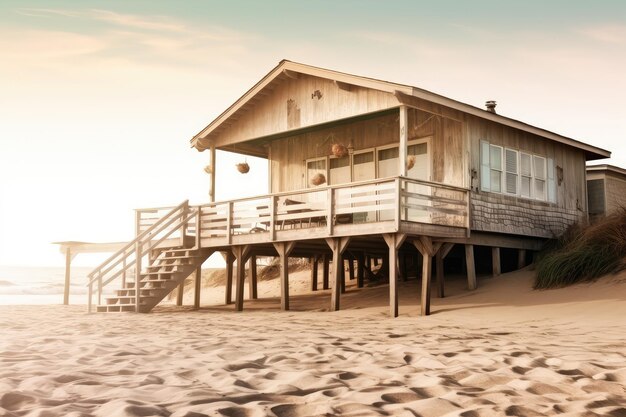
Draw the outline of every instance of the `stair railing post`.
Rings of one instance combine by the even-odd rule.
[[[232,240],[232,227],[233,207],[233,203],[234,202],[230,201],[227,204],[227,228],[226,232],[227,244],[230,244]]]
[[[102,291],[102,276],[100,273],[98,280],[98,305],[102,304],[101,303]]]
[[[180,221],[181,227],[180,225],[181,246],[185,247],[185,243],[186,231],[187,223],[184,223],[184,220],[189,210],[189,204],[187,200],[181,209]]]
[[[136,256],[135,263],[135,309],[138,314],[140,311],[140,287],[142,255],[142,245],[140,241],[137,241],[135,245],[135,258]]]
[[[127,263],[126,265],[127,257],[125,251],[123,254],[122,279],[122,288],[125,288],[126,286],[126,271]]]
[[[274,241],[276,237],[276,202],[277,198],[275,195],[271,195],[270,198],[269,204],[270,214],[269,212],[270,220],[269,218],[270,223],[269,227],[270,237],[270,241]]]
[[[327,193],[328,193],[327,198],[327,232],[328,236],[333,236],[334,220],[334,208],[335,204],[334,199],[335,197],[333,188],[328,188]]]
[[[200,206],[198,206],[197,209],[195,223],[196,221],[195,230],[196,234],[195,245],[197,249],[201,249],[201,211],[202,211]]]
[[[92,311],[92,299],[93,285],[91,280],[90,280],[88,288],[88,313],[91,313]]]

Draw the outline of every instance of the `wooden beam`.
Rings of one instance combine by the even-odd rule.
[[[473,245],[469,244],[465,244],[465,253],[467,273],[468,290],[475,290],[477,287],[476,274],[475,269],[474,254]]]
[[[312,292],[317,291],[318,287],[318,267],[319,255],[314,255],[311,259],[311,290]]]
[[[323,257],[323,289],[326,290],[330,288],[329,283],[329,270],[330,260],[328,256],[329,255],[324,254]]]
[[[72,255],[71,250],[68,246],[65,251],[65,276],[64,291],[63,304],[68,306],[69,302],[70,284],[71,267]]]
[[[283,69],[282,73],[289,78],[292,79],[296,80],[299,79],[300,75],[298,72],[290,71],[292,70]]]
[[[251,246],[247,245],[238,245],[232,247],[233,254],[237,261],[237,276],[236,283],[235,306],[235,311],[243,311],[244,295],[245,269],[245,265],[250,254]]]
[[[178,306],[182,306],[183,304],[184,288],[186,279],[183,279],[181,283],[178,285],[177,292],[177,296],[176,305]]]
[[[232,304],[232,291],[233,273],[233,269],[234,257],[231,251],[226,251],[222,253],[222,255],[226,262],[226,275],[225,298],[225,304]]]
[[[349,269],[349,278],[350,280],[354,280],[355,278],[354,259],[354,258],[350,256],[348,259],[349,265],[348,263]]]
[[[400,134],[399,141],[399,164],[398,169],[399,175],[405,177],[407,174],[407,153],[408,131],[408,111],[407,106],[401,105],[399,108],[399,130]]]
[[[194,309],[199,309],[200,307],[201,291],[202,269],[201,265],[199,265],[196,269],[195,273],[194,290]]]
[[[215,195],[216,173],[217,168],[216,163],[216,153],[215,144],[211,142],[210,149],[210,161],[211,165],[210,182],[210,186],[209,195],[211,203],[215,202]]]
[[[492,247],[492,273],[493,277],[498,276],[502,273],[501,272],[500,247]]]
[[[445,283],[444,264],[444,260],[454,246],[454,243],[448,243],[443,244],[437,252],[435,256],[436,264],[437,295],[440,299],[445,297]]]
[[[350,92],[351,91],[352,91],[354,86],[351,84],[335,80],[333,80],[333,83],[341,90]]]
[[[289,242],[278,242],[273,244],[279,257],[280,263],[280,273],[281,295],[281,310],[285,311],[289,310],[289,288],[288,259],[289,255],[295,246],[295,241]]]
[[[249,261],[250,278],[249,281],[249,298],[254,300],[258,298],[257,274],[257,264],[256,255],[251,255]]]
[[[521,269],[525,267],[526,265],[526,250],[524,249],[519,249],[518,252],[518,269]]]
[[[427,236],[420,236],[420,238],[412,241],[414,245],[422,255],[422,274],[421,278],[422,282],[421,291],[421,315],[430,315],[430,299],[431,287],[432,263],[432,259],[435,254],[440,249],[441,245],[437,243],[433,244],[432,239]]]
[[[331,311],[338,311],[340,308],[341,278],[341,270],[343,266],[342,255],[346,248],[350,240],[349,236],[340,238],[327,238],[326,241],[333,253],[333,272],[332,270],[333,283],[331,297]]]
[[[398,250],[406,238],[406,235],[401,233],[394,233],[392,234],[383,234],[383,237],[388,246],[389,282],[389,311],[391,317],[397,317],[399,313],[398,290],[397,286],[398,276],[397,269],[398,261],[397,263]]]
[[[357,287],[359,288],[363,288],[364,284],[364,282],[365,256],[363,252],[360,252],[357,256],[357,272],[356,270],[357,278]]]

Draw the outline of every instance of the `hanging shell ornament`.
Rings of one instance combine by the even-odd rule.
[[[335,143],[337,144],[333,144],[331,150],[333,155],[337,157],[343,157],[347,155],[348,155],[348,148],[342,144]]]
[[[310,181],[312,185],[317,186],[325,183],[326,181],[326,176],[320,173],[317,173],[312,177]]]
[[[244,163],[240,163],[236,164],[237,169],[240,173],[245,174],[249,172],[250,168],[248,163],[246,162],[242,162]]]
[[[406,169],[409,170],[414,167],[416,160],[416,159],[415,155],[408,155],[406,159]]]
[[[212,165],[208,165],[204,167],[204,169],[205,173],[210,174],[214,173],[213,172],[213,168]]]

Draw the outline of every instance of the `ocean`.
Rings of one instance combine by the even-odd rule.
[[[65,269],[61,267],[24,267],[0,266],[0,305],[62,304],[63,300],[64,279]],[[71,267],[70,304],[87,304],[87,274],[93,269],[89,267]]]

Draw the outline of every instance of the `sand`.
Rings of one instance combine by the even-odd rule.
[[[447,299],[432,298],[433,316],[419,317],[417,280],[401,283],[401,317],[391,320],[387,315],[387,286],[359,289],[351,286],[342,298],[342,312],[325,312],[329,305],[329,291],[292,297],[293,312],[280,312],[277,298],[246,302],[244,313],[234,313],[231,306],[208,307],[196,312],[165,306],[150,314],[86,314],[82,306],[0,306],[0,416],[324,416],[546,416],[626,416],[626,274],[604,278],[598,282],[559,290],[531,291],[532,271],[520,271],[493,278],[479,278],[479,290],[467,292],[461,279],[449,283]],[[306,272],[292,277],[293,293],[306,293]],[[277,291],[277,280],[261,283],[260,294],[271,295]],[[223,300],[223,287],[205,291],[204,300]]]

